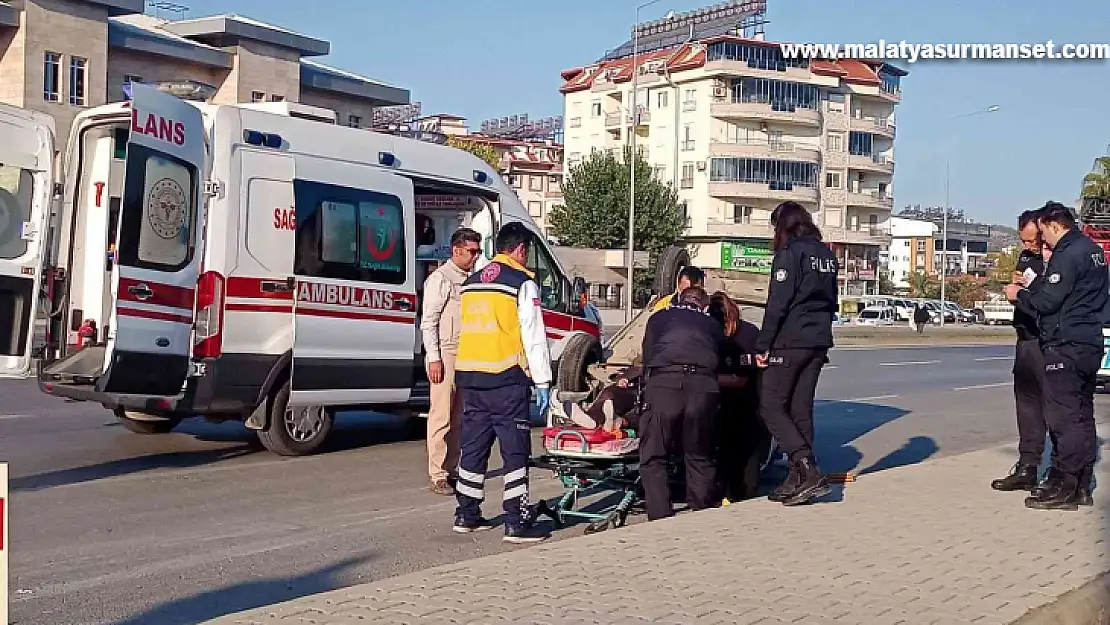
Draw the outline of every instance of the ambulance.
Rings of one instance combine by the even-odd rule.
[[[19,228],[16,244],[0,239],[0,300],[16,321],[6,330],[0,375],[15,377],[30,375],[36,302],[49,320],[36,371],[41,391],[58,397],[101,403],[132,432],[167,433],[188,417],[243,421],[269,450],[286,456],[313,453],[329,437],[337,410],[406,410],[426,403],[427,387],[419,329],[420,292],[424,278],[449,256],[449,235],[460,226],[472,227],[484,237],[480,266],[493,257],[492,240],[502,222],[522,221],[535,233],[528,264],[537,276],[555,367],[599,357],[600,321],[583,306],[584,281],[569,279],[516,196],[492,167],[467,152],[440,145],[336,125],[333,112],[294,104],[210,105],[178,98],[167,88],[133,84],[128,101],[90,109],[76,118],[65,153],[64,172],[56,171],[51,120],[24,111],[0,108],[0,199],[4,215]]]

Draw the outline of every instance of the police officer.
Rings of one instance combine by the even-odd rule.
[[[1013,370],[1017,426],[1019,435],[1018,461],[1006,477],[992,481],[991,488],[1001,491],[1031,490],[1037,484],[1040,462],[1044,451],[1047,428],[1045,418],[1043,386],[1044,382],[1045,364],[1039,341],[1040,335],[1036,312],[1018,302],[1015,308],[1012,322],[1017,334]],[[1043,286],[1045,263],[1041,252],[1043,244],[1037,220],[1040,211],[1030,210],[1020,214],[1018,223],[1023,249],[1017,261],[1013,283],[1024,285],[1034,292]]]
[[[533,234],[521,223],[511,222],[502,227],[495,240],[497,253],[489,264],[465,280],[461,289],[461,324],[456,365],[456,383],[463,395],[460,441],[460,460],[455,488],[458,504],[453,530],[459,534],[488,529],[489,524],[481,515],[486,470],[493,443],[498,440],[503,461],[504,481],[503,507],[505,519],[504,541],[511,543],[538,542],[549,536],[528,523],[528,463],[531,453],[529,406],[532,387],[536,386],[536,402],[542,413],[550,402],[551,362],[540,302],[540,292],[531,272],[524,265]]]
[[[652,314],[665,309],[676,301],[679,294],[686,289],[695,286],[704,288],[704,282],[705,274],[701,269],[693,266],[685,266],[679,273],[677,280],[677,287],[675,292],[667,296],[660,299],[652,308]]]
[[[707,314],[710,299],[702,287],[690,287],[680,293],[675,304],[649,317],[643,341],[643,361],[646,374],[643,415],[640,420],[640,473],[645,493],[647,518],[651,521],[673,515],[668,481],[667,457],[681,448],[684,459],[686,482],[686,502],[692,511],[713,507],[716,489],[714,431],[719,391],[717,376],[719,353],[723,339],[722,326]]]
[[[1048,427],[1054,438],[1056,449],[1052,464],[1044,481],[1024,500],[1027,507],[1038,509],[1075,510],[1081,501],[1089,500],[1090,475],[1097,453],[1097,440],[1093,411],[1096,375],[1102,358],[1102,327],[1110,292],[1110,279],[1103,250],[1079,231],[1070,209],[1056,202],[1048,202],[1037,219],[1044,240],[1052,250],[1042,286],[1037,290],[1013,284],[1006,287],[1007,299],[1033,310],[1038,315],[1045,366],[1044,382]]]
[[[817,465],[813,451],[814,439],[813,408],[815,391],[821,369],[827,360],[827,350],[832,347],[832,319],[837,307],[837,262],[805,208],[796,202],[783,202],[771,214],[775,232],[772,277],[762,326],[755,345],[758,366],[766,368],[761,375],[760,394],[760,414],[780,447],[789,457],[789,475],[770,495],[769,499],[788,505],[802,504],[828,493],[829,488]]]

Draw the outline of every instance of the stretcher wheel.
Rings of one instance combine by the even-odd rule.
[[[602,520],[591,522],[584,530],[584,535],[589,535],[602,532],[608,529],[611,523],[609,519],[602,519]]]
[[[614,529],[622,527],[626,525],[628,514],[628,510],[622,510],[616,514],[616,518],[612,520],[611,524]]]

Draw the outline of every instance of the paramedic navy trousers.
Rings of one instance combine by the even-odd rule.
[[[1094,345],[1064,344],[1044,347],[1045,374],[1044,378],[1046,403],[1045,414],[1056,447],[1052,465],[1059,471],[1077,476],[1081,480],[1089,480],[1089,473],[1096,459],[1098,443],[1095,424],[1093,403],[1096,384],[1096,377],[1102,358],[1102,350]]]
[[[1019,339],[1016,344],[1013,371],[1017,426],[1019,434],[1019,463],[1025,466],[1039,466],[1044,450],[1047,431],[1044,388],[1045,368],[1044,356],[1037,338]],[[1054,441],[1052,453],[1055,457],[1056,445]]]
[[[481,504],[484,499],[484,487],[488,462],[495,439],[499,444],[503,463],[504,481],[503,507],[506,527],[521,528],[527,515],[528,497],[528,464],[531,452],[531,426],[529,416],[531,387],[516,384],[492,389],[462,388],[463,404],[460,438],[460,459],[455,489],[458,505],[457,514],[469,522],[481,519]]]
[[[815,392],[822,367],[826,361],[827,349],[784,349],[771,351],[771,364],[760,374],[760,414],[769,430],[783,451],[788,454],[793,462],[813,454],[814,436],[813,412]]]

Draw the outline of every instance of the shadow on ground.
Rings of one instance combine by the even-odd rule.
[[[864,455],[851,443],[869,432],[909,414],[906,409],[880,404],[829,400],[817,402],[815,406],[816,442],[815,452],[822,470],[828,473],[852,472],[862,474],[923,462],[940,450],[935,440],[926,436],[914,436],[896,450],[867,467],[860,469],[859,464]]]
[[[302,575],[286,578],[278,578],[247,582],[213,590],[162,604],[128,619],[118,621],[115,625],[187,625],[206,621],[225,615],[253,609],[339,588],[345,585],[340,578],[344,573],[369,561],[369,556],[349,558],[333,565]]]

